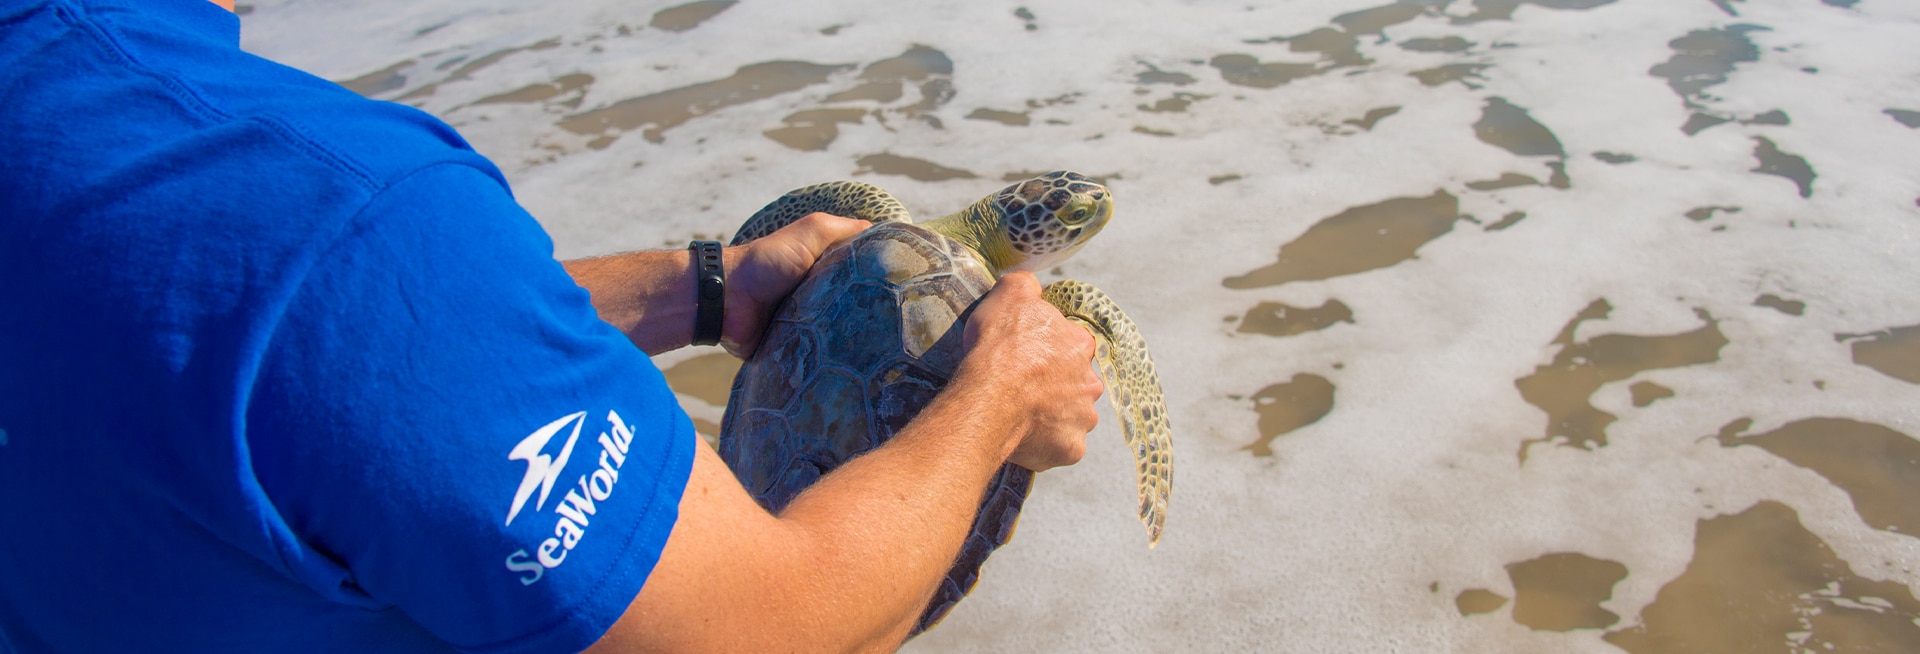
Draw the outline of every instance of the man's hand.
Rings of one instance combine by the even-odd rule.
[[[750,357],[757,347],[766,326],[778,304],[803,280],[813,264],[828,247],[867,228],[871,223],[822,213],[813,213],[773,233],[743,245],[725,249],[723,254],[727,271],[727,293],[721,345],[741,360]]]
[[[965,327],[963,343],[968,352],[955,376],[955,384],[974,375],[984,376],[1026,419],[1016,438],[1009,443],[1009,461],[1035,471],[1077,463],[1085,453],[1085,437],[1099,421],[1095,405],[1104,387],[1091,366],[1097,345],[1089,331],[1064,317],[1055,307],[1040,298],[1040,284],[1030,272],[1014,272],[1003,277],[974,310]]]
[[[563,262],[566,270],[582,288],[586,289],[599,316],[625,333],[637,347],[652,355],[683,347],[692,341],[695,306],[695,277],[690,254],[683,250],[635,252]],[[730,352],[744,359],[753,353],[774,309],[803,279],[815,261],[829,246],[870,226],[866,222],[815,212],[765,237],[722,251],[726,274],[725,318],[722,327],[722,345]]]

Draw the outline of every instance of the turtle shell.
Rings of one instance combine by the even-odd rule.
[[[843,463],[888,441],[911,421],[945,385],[960,361],[963,316],[994,284],[986,268],[957,241],[903,221],[878,224],[823,254],[771,321],[754,356],[738,371],[725,412],[717,451],[757,502],[776,513],[808,486]],[[916,625],[915,634],[937,622],[973,587],[986,556],[1010,538],[1018,512],[1031,486],[1031,471],[1007,463],[995,474],[958,559]]]

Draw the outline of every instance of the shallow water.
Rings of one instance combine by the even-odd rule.
[[[1054,274],[1097,283],[1131,312],[1154,350],[1175,427],[1179,482],[1161,546],[1149,552],[1134,517],[1132,466],[1107,415],[1081,465],[1039,476],[1018,537],[987,564],[977,592],[909,651],[1436,651],[1491,652],[1920,651],[1920,302],[1920,5],[1892,0],[1306,0],[1272,4],[1060,1],[1046,4],[833,2],[533,3],[516,0],[304,3],[254,2],[242,17],[245,47],[369,94],[441,115],[500,165],[565,258],[725,235],[788,188],[852,176],[890,188],[923,220],[957,210],[1010,180],[1065,167],[1099,177],[1114,190],[1118,216],[1100,238]],[[700,429],[713,431],[735,363],[710,349],[659,358]]]

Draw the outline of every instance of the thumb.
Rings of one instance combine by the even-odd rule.
[[[1033,273],[1026,271],[1012,271],[999,278],[991,292],[999,292],[1028,297],[1039,297],[1041,288],[1037,278]]]
[[[802,218],[780,231],[790,233],[796,244],[804,247],[816,256],[838,241],[858,233],[872,226],[868,221],[842,217],[820,212],[815,212]]]

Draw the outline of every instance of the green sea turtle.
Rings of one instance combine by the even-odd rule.
[[[754,240],[815,211],[869,220],[875,226],[823,253],[803,282],[777,310],[755,354],[737,373],[723,418],[718,451],[749,492],[765,507],[775,512],[828,471],[891,438],[930,402],[959,364],[963,316],[1004,272],[1050,269],[1084,245],[1113,216],[1110,191],[1077,173],[1061,171],[1014,184],[948,217],[915,225],[899,201],[870,183],[834,182],[794,190],[754,214],[733,239],[734,246]],[[1146,524],[1150,546],[1159,541],[1171,486],[1171,433],[1159,382],[1144,341],[1133,324],[1101,290],[1071,279],[1047,285],[1042,296],[1097,337],[1099,368],[1137,466],[1140,519]],[[1032,472],[1009,463],[996,473],[959,558],[916,625],[915,634],[935,624],[974,584],[984,558],[1008,539],[1031,484]]]

